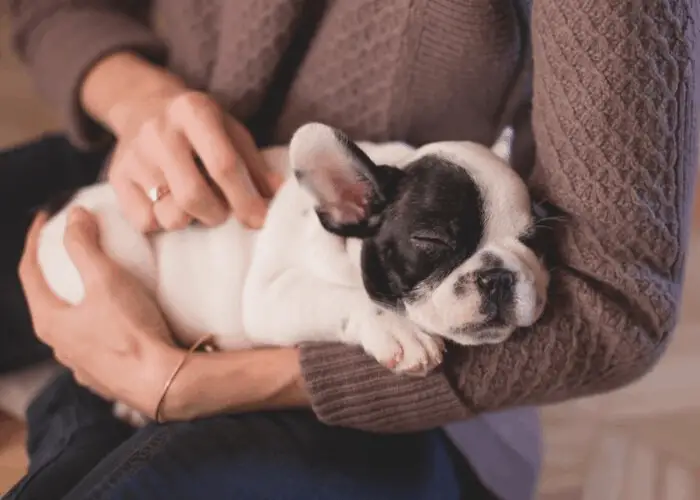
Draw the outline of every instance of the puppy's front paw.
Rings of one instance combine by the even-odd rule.
[[[150,419],[140,412],[121,402],[115,402],[113,409],[113,413],[118,419],[123,421],[134,427],[139,428],[143,427],[149,423]]]
[[[381,363],[397,373],[420,376],[424,376],[441,363],[443,354],[444,346],[442,339],[426,334],[410,321],[396,314],[373,306],[356,312],[350,317],[345,331],[358,338],[366,352],[377,359]]]
[[[418,376],[425,376],[442,362],[445,346],[443,340],[438,337],[426,334],[421,330],[414,326],[412,330],[403,330],[406,339],[402,342],[404,355],[403,358],[394,369],[395,372]]]

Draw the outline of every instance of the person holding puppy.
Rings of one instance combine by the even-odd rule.
[[[30,227],[19,273],[29,308],[0,343],[26,346],[20,356],[26,366],[49,355],[33,338],[33,330],[70,372],[55,379],[29,407],[30,471],[8,498],[195,498],[199,496],[249,498],[532,498],[539,454],[534,406],[622,387],[651,370],[668,343],[677,317],[697,153],[698,43],[700,12],[691,0],[664,6],[597,0],[583,5],[573,0],[336,1],[312,2],[281,0],[139,2],[19,0],[12,3],[16,45],[40,90],[64,117],[69,144],[39,142],[0,155],[2,184],[11,185],[10,171],[35,171],[26,198],[39,202],[51,193],[37,173],[64,166],[74,183],[89,182],[104,165],[128,220],[143,231],[173,230],[195,221],[213,227],[231,215],[253,228],[262,225],[268,201],[280,183],[259,158],[256,147],[286,143],[297,126],[312,120],[338,127],[357,140],[400,140],[416,145],[439,140],[469,140],[490,144],[506,124],[515,127],[513,162],[535,191],[564,213],[548,315],[534,327],[497,346],[449,348],[443,365],[422,379],[395,375],[354,347],[326,344],[237,352],[194,354],[169,388],[162,407],[166,423],[134,432],[112,418],[105,400],[118,399],[151,416],[163,385],[182,352],[170,344],[167,326],[147,294],[101,253],[94,221],[86,212],[74,212],[65,242],[87,286],[86,301],[72,308],[53,296],[42,281],[34,253],[41,216]],[[0,317],[17,317],[17,282],[7,283],[0,307]],[[26,200],[14,205],[16,220],[28,221]],[[1,265],[15,264],[23,247],[16,245]]]

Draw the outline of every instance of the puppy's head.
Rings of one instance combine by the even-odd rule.
[[[469,142],[432,143],[396,159],[397,164],[377,164],[344,134],[321,124],[306,124],[295,133],[290,146],[290,158],[297,181],[313,196],[319,221],[327,231],[343,237],[360,239],[362,243],[360,263],[366,290],[374,301],[405,315],[425,331],[448,338],[462,345],[471,345],[502,342],[517,328],[532,325],[544,311],[549,276],[541,258],[530,245],[537,224],[526,185],[509,166],[506,159],[509,148],[503,146],[506,135],[491,149]]]

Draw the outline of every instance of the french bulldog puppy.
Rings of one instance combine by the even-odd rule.
[[[549,276],[542,259],[528,244],[537,224],[527,187],[508,163],[512,131],[508,128],[492,148],[469,142],[437,142],[416,149],[402,143],[354,143],[343,132],[319,123],[308,123],[297,130],[288,146],[263,150],[268,164],[289,175],[273,200],[262,230],[248,230],[232,218],[216,228],[192,226],[183,230],[144,235],[133,229],[120,212],[111,185],[103,183],[80,189],[42,230],[38,259],[50,288],[67,302],[78,303],[84,296],[83,282],[62,244],[68,208],[78,204],[97,215],[104,251],[153,291],[179,343],[189,346],[205,334],[212,334],[219,349],[237,349],[263,345],[289,346],[307,342],[339,342],[362,346],[369,355],[400,373],[424,374],[442,361],[444,339],[466,346],[505,341],[517,328],[533,325],[545,308]],[[138,424],[140,419],[118,404],[118,413]]]

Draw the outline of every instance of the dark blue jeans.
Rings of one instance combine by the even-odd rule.
[[[322,425],[310,412],[296,411],[229,415],[189,422],[149,426],[136,432],[111,415],[111,405],[76,384],[68,372],[58,377],[30,406],[28,413],[30,467],[27,475],[6,495],[6,500],[112,499],[147,500],[205,499],[270,500],[392,500],[433,500],[493,498],[480,483],[466,462],[440,430],[398,435],[380,435]],[[0,251],[0,373],[48,358],[51,352],[35,338],[15,271],[32,210],[58,190],[93,182],[106,152],[82,153],[73,150],[62,137],[52,137],[0,154],[0,228],[4,236]]]
[[[70,374],[63,374],[31,405],[28,415],[30,433],[28,443],[31,463],[28,475],[9,492],[7,499],[77,499],[172,500],[176,499],[297,500],[418,500],[491,498],[440,430],[405,435],[377,435],[322,425],[310,413],[300,411],[276,412],[223,416],[191,422],[152,425],[135,432],[112,417],[109,405],[74,383]]]

